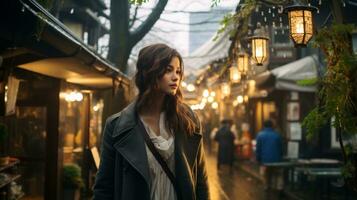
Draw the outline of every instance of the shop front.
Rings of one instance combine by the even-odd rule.
[[[262,73],[255,77],[256,87],[257,91],[255,97],[252,97],[249,105],[251,110],[255,110],[251,117],[251,121],[254,122],[254,134],[258,133],[263,128],[262,125],[265,120],[272,120],[275,126],[275,129],[283,136],[285,143],[285,156],[288,158],[294,159],[313,156],[308,151],[307,139],[302,124],[304,118],[316,104],[315,97],[316,85],[312,84],[305,84],[303,83],[317,79],[318,67],[317,56],[308,56],[301,59]],[[307,148],[300,148],[303,146]]]
[[[128,78],[77,38],[59,22],[52,18],[50,14],[31,1],[11,1],[8,5],[9,11],[1,14],[9,15],[2,22],[4,29],[0,34],[0,124],[1,132],[6,132],[6,137],[1,137],[0,157],[10,157],[9,163],[0,163],[0,199],[45,199],[49,200],[64,199],[69,199],[67,195],[88,198],[91,194],[96,167],[95,162],[101,140],[101,134],[105,118],[128,103],[131,92]],[[37,23],[42,23],[41,37],[37,37]],[[73,188],[78,188],[77,192],[73,192]],[[116,101],[116,107],[111,104]],[[17,27],[16,24],[25,24]],[[29,34],[23,34],[26,30]]]

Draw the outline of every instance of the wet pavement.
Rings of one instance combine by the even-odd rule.
[[[222,166],[218,173],[216,167],[216,159],[214,154],[206,153],[207,161],[207,165],[210,187],[211,199],[214,200],[263,200],[263,187],[262,183],[235,167],[233,174],[231,174],[228,166]]]

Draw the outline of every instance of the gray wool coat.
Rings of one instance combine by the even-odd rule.
[[[149,167],[145,145],[145,141],[142,135],[143,131],[137,124],[135,109],[135,101],[122,111],[108,118],[105,126],[101,150],[101,160],[94,187],[94,200],[150,200],[150,182]],[[209,199],[209,193],[206,168],[205,165],[205,159],[201,134],[198,132],[186,137],[184,133],[175,133],[175,175],[179,190],[178,199],[191,200],[205,200]]]

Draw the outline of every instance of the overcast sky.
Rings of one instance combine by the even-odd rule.
[[[219,27],[219,22],[221,19],[216,17],[215,21],[208,19],[200,19],[203,21],[207,21],[213,25],[209,29],[206,24],[192,26],[189,17],[193,12],[208,13],[212,11],[211,4],[211,0],[169,0],[167,5],[164,11],[150,32],[134,47],[129,63],[130,68],[134,69],[135,67],[138,51],[143,47],[153,43],[161,42],[165,43],[178,50],[183,57],[188,57],[191,55],[188,53],[194,49],[189,49],[190,45],[189,35],[191,30],[191,36],[200,37],[200,34],[209,41],[210,37],[207,38],[207,33],[208,31],[212,38],[216,33]],[[240,0],[221,0],[218,6],[213,9],[221,9],[223,13],[233,12]],[[152,0],[142,5],[142,7],[138,13],[138,17],[141,17],[143,21],[156,4],[158,0]],[[192,32],[193,27],[195,29],[203,29],[199,31]],[[132,74],[135,72],[131,70],[127,73]],[[138,26],[140,21],[135,25]]]
[[[158,20],[150,33],[152,35],[154,35],[163,41],[168,43],[178,49],[184,56],[188,56],[189,48],[189,31],[190,27],[189,16],[190,12],[210,12],[212,8],[210,7],[212,2],[211,0],[169,0],[167,5],[164,11],[159,20]],[[222,0],[219,4],[219,9],[234,10],[236,6],[239,2],[239,0]],[[151,0],[147,3],[143,4],[143,9],[141,9],[139,15],[144,17],[148,15],[151,10],[156,4],[158,0]],[[216,33],[210,29],[209,31],[213,34]],[[200,32],[196,32],[198,33],[193,34],[200,34]],[[196,28],[200,28],[197,25]]]
[[[133,68],[135,68],[138,51],[143,47],[153,43],[161,42],[167,44],[176,49],[186,58],[190,57],[189,53],[194,50],[192,46],[195,48],[204,41],[201,40],[206,37],[208,42],[215,34],[219,27],[219,22],[221,18],[217,18],[217,16],[205,19],[199,19],[198,22],[203,21],[202,25],[199,23],[193,26],[189,19],[190,14],[198,12],[199,13],[208,13],[213,12],[211,7],[212,1],[210,0],[169,0],[168,3],[159,19],[149,33],[133,48],[131,56],[128,63],[130,67],[129,74],[133,74]],[[140,22],[145,20],[159,0],[150,0],[139,7],[137,17],[139,18],[138,22],[134,24],[134,28],[140,25]],[[223,16],[224,13],[233,12],[240,0],[221,0],[218,7],[212,8],[221,11]],[[109,35],[107,35],[101,39],[100,43],[105,46],[108,43]],[[200,37],[201,41],[192,40],[195,37]],[[196,41],[195,45],[190,44],[190,33],[191,33],[191,43]],[[110,0],[105,0],[107,6],[110,2]],[[109,10],[106,10],[107,14],[109,14]],[[103,57],[106,54],[104,50]],[[209,38],[208,35],[212,35]]]

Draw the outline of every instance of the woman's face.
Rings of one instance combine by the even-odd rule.
[[[181,72],[180,61],[178,57],[173,57],[170,63],[166,68],[166,70],[164,74],[161,79],[158,80],[158,89],[163,92],[167,94],[175,95],[179,86],[181,79]]]

